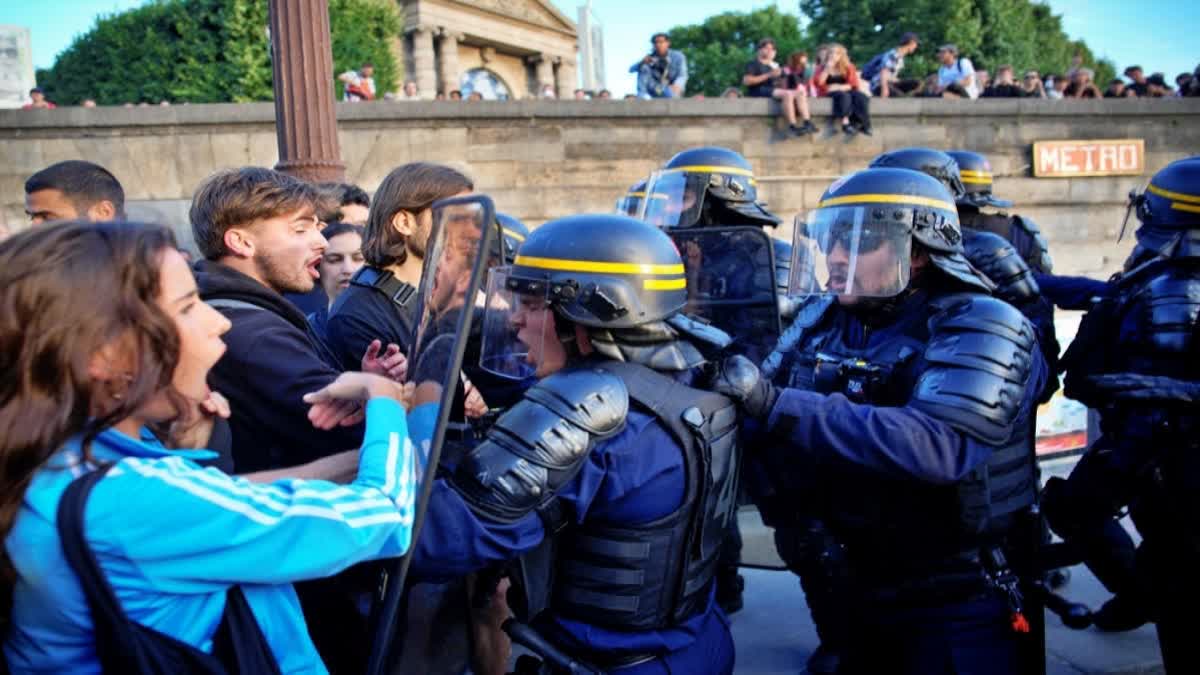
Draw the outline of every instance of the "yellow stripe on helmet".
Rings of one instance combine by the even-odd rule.
[[[1170,208],[1189,212],[1200,213],[1200,205],[1195,205],[1178,202],[1171,202]]]
[[[647,279],[643,281],[643,289],[648,290],[662,291],[686,289],[686,279],[682,277],[675,279]]]
[[[507,228],[502,228],[502,233],[505,235],[517,240],[521,242],[525,241],[525,236],[518,232]]]
[[[993,175],[992,172],[979,170],[960,170],[960,176],[964,178],[970,177],[973,178],[981,178],[992,179]]]
[[[692,165],[661,170],[661,173],[676,173],[680,172],[697,173],[714,173],[753,177],[753,172],[749,170],[736,167],[709,165]]]
[[[1162,197],[1180,202],[1187,202],[1200,204],[1200,195],[1193,195],[1169,191],[1158,187],[1152,183],[1148,185],[1147,190],[1154,194]]]
[[[679,275],[684,274],[684,266],[680,264],[663,264],[608,262],[535,257],[517,255],[514,261],[514,265],[557,271],[568,271],[590,273],[602,273],[644,275]]]
[[[818,204],[818,208],[823,208],[844,205],[873,204],[912,204],[937,208],[956,212],[955,204],[936,199],[912,195],[890,194],[855,194],[823,200]]]
[[[991,185],[993,182],[993,174],[987,171],[965,170],[961,170],[960,175],[961,179],[964,184],[981,185]]]

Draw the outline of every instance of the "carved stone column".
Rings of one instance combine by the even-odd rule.
[[[434,29],[427,26],[419,26],[412,30],[411,35],[413,42],[413,71],[409,77],[416,82],[421,98],[432,99],[437,87],[437,81],[435,68]]]
[[[556,87],[560,98],[572,98],[574,90],[578,88],[576,64],[573,60],[564,58],[556,66],[555,71]]]
[[[269,9],[276,123],[279,161],[275,169],[309,181],[344,181],[345,167],[341,160],[334,108],[334,81],[327,0],[270,0]]]
[[[438,43],[439,57],[438,90],[448,93],[454,89],[458,89],[461,75],[458,58],[459,52],[459,44],[463,38],[463,34],[450,31],[442,27],[440,39]]]
[[[536,91],[540,94],[544,87],[549,84],[557,89],[554,77],[552,57],[544,54],[540,54],[532,58],[535,65]],[[561,91],[558,94],[559,98],[569,98],[570,92],[564,95]]]

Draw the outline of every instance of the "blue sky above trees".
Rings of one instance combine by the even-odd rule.
[[[1138,3],[1125,0],[1051,0],[1049,4],[1054,12],[1063,15],[1064,30],[1074,39],[1084,39],[1097,56],[1109,58],[1121,69],[1136,62],[1148,71],[1163,71],[1170,82],[1178,72],[1192,71],[1200,61],[1200,49],[1193,33],[1200,24],[1200,2],[1184,2],[1180,0],[1146,0]],[[634,80],[626,69],[649,49],[649,35],[676,25],[702,22],[706,17],[731,9],[728,0],[663,0],[655,3],[642,0],[593,0],[593,10],[605,27],[607,85],[618,96],[634,90]],[[31,27],[35,67],[49,68],[57,54],[69,45],[74,36],[88,30],[97,16],[142,5],[146,0],[49,0],[42,2],[4,2],[0,8],[0,22]],[[756,1],[737,3],[739,12],[774,5],[784,12],[797,13],[797,2]],[[552,0],[553,4],[574,21],[581,0]],[[903,31],[903,27],[886,27],[882,30]]]

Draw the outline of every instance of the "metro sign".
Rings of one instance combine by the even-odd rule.
[[[1040,141],[1033,144],[1033,173],[1035,177],[1069,177],[1143,175],[1145,168],[1144,139]]]

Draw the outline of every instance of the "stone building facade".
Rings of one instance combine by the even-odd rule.
[[[525,99],[538,96],[547,85],[553,87],[558,98],[570,97],[576,86],[578,40],[575,23],[544,0],[399,0],[404,16],[404,34],[396,46],[405,66],[406,78],[416,82],[421,98],[432,99],[437,92],[478,90],[487,98]]]

